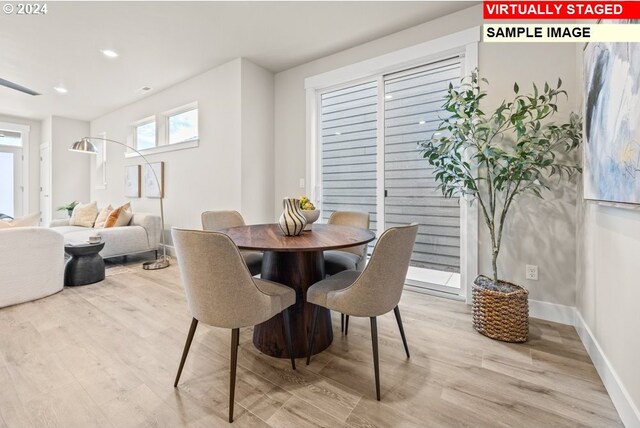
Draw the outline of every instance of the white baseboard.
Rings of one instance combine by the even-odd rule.
[[[176,258],[176,254],[175,247],[171,245],[167,245],[165,246],[166,248],[167,254],[175,259]]]
[[[530,317],[537,318],[545,320],[573,326],[575,325],[575,307],[534,300],[530,299],[529,302],[529,313]]]
[[[625,427],[630,428],[636,428],[640,427],[640,412],[632,400],[629,394],[589,328],[579,312],[576,312],[575,321],[575,328],[593,363],[615,407]]]

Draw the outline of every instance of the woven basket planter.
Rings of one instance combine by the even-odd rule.
[[[474,282],[472,287],[473,309],[473,325],[476,330],[487,337],[507,342],[527,342],[529,327],[528,298],[528,291],[522,287],[502,280],[497,284],[489,278],[481,275]]]

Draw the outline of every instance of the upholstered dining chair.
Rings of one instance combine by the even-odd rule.
[[[325,273],[328,275],[333,275],[345,270],[353,270],[362,271],[366,263],[367,244],[363,245],[346,248],[339,250],[324,251],[325,265]],[[370,218],[369,213],[354,211],[335,211],[330,217],[327,223],[330,224],[344,225],[369,229],[370,225]],[[348,332],[349,318],[347,314],[345,321],[345,315],[341,313],[341,329],[347,336]]]
[[[173,387],[177,387],[198,323],[202,322],[211,326],[232,329],[231,344],[229,422],[233,422],[234,398],[238,348],[239,344],[239,328],[253,326],[268,320],[279,313],[284,315],[284,332],[292,367],[295,371],[295,362],[293,355],[288,308],[296,302],[296,295],[293,289],[277,283],[252,277],[238,248],[228,236],[219,232],[191,230],[172,228],[172,234],[183,285],[185,289],[189,309],[192,315],[192,320]]]
[[[418,228],[417,223],[406,226],[389,228],[379,238],[368,263],[362,272],[354,270],[346,270],[313,285],[307,291],[307,301],[315,305],[312,319],[307,358],[307,366],[312,355],[313,343],[319,308],[323,307],[352,316],[370,317],[376,391],[376,399],[380,401],[380,390],[377,327],[377,317],[393,310],[397,321],[407,358],[410,356],[398,305],[403,289]]]
[[[242,216],[239,212],[231,210],[226,211],[206,211],[201,214],[202,229],[208,231],[219,231],[223,229],[234,227],[245,226],[245,222]],[[254,276],[260,274],[261,270],[263,254],[261,252],[241,250],[244,259],[253,277]]]

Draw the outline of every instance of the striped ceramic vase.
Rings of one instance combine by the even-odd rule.
[[[300,207],[300,203],[299,199],[293,198],[283,198],[283,206],[284,210],[279,219],[279,225],[281,229],[286,236],[297,236],[301,234],[306,224],[306,219],[302,213]]]

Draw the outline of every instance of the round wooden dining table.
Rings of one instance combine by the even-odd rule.
[[[340,249],[365,244],[375,239],[375,234],[369,230],[350,226],[319,224],[314,224],[312,230],[303,232],[300,236],[285,236],[277,224],[264,224],[229,228],[221,231],[228,235],[241,250],[264,251],[261,273],[261,278],[277,282],[290,287],[296,291],[296,304],[289,309],[290,315],[293,352],[295,358],[306,357],[313,305],[306,302],[306,291],[313,284],[325,278],[324,258],[323,251]],[[289,358],[284,335],[282,314],[279,314],[254,328],[253,343],[263,353],[274,357]],[[331,344],[333,336],[329,309],[321,308],[317,323],[313,349],[315,354],[321,352]]]

